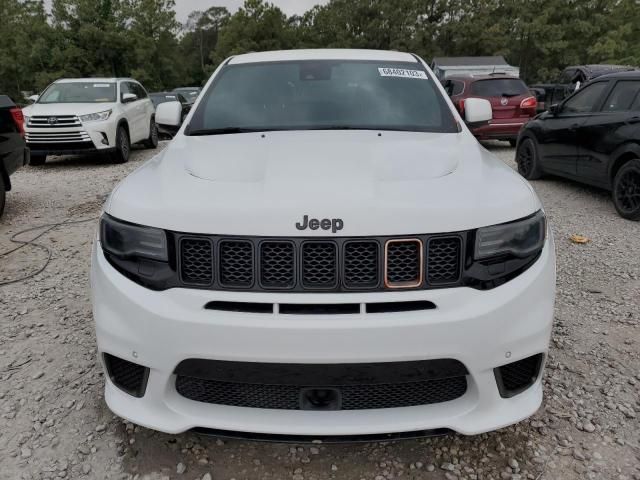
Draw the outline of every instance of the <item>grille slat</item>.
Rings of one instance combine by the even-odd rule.
[[[436,284],[453,283],[458,281],[460,277],[460,265],[461,239],[458,237],[431,238],[428,245],[427,268],[427,281],[431,284]]]
[[[344,284],[349,288],[371,288],[377,286],[379,282],[379,260],[380,256],[377,242],[352,241],[346,244],[344,248]]]
[[[422,244],[420,240],[392,240],[387,243],[386,285],[390,287],[395,288],[404,287],[406,288],[419,286],[422,282]]]
[[[213,281],[213,243],[207,239],[186,238],[181,240],[181,270],[182,278],[185,283],[200,285],[210,285]]]
[[[294,245],[290,242],[263,242],[260,247],[260,281],[262,287],[269,288],[282,289],[291,288],[295,285],[295,250]]]
[[[248,241],[225,240],[220,243],[219,251],[220,255],[220,282],[223,286],[243,288],[248,288],[252,286],[254,279],[254,253],[253,244]]]
[[[306,287],[312,289],[323,289],[335,287],[337,283],[337,247],[335,243],[329,242],[305,242],[302,247],[302,284]]]

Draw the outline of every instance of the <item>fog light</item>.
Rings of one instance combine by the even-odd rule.
[[[109,145],[108,137],[107,137],[106,133],[102,132],[100,132],[102,136],[101,144],[102,143],[104,145]]]

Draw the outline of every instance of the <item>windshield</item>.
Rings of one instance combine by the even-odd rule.
[[[205,93],[187,130],[186,135],[201,135],[221,133],[239,133],[247,131],[332,129],[364,129],[445,132],[458,132],[457,125],[442,95],[427,72],[417,63],[354,61],[294,61],[226,66]]]
[[[177,94],[149,94],[149,96],[154,106],[156,106],[162,103],[170,102],[175,101],[181,101],[181,100]]]
[[[518,96],[527,93],[527,88],[523,81],[519,79],[509,79],[503,78],[501,79],[490,79],[477,81],[471,84],[471,93],[478,96],[487,97]]]
[[[116,83],[100,82],[93,83],[87,82],[66,82],[64,83],[57,83],[50,86],[38,99],[38,103],[46,104],[53,103],[112,103],[116,101]]]

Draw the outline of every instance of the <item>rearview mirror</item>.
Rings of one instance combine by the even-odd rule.
[[[174,101],[162,103],[156,107],[156,111],[155,120],[158,125],[173,127],[179,127],[182,122],[182,106],[180,102]]]
[[[475,125],[488,122],[492,119],[492,109],[491,104],[487,99],[471,98],[466,98],[464,105],[465,120],[467,124]]]
[[[133,101],[137,100],[138,96],[132,93],[124,93],[122,96],[122,102],[125,103],[133,102]]]

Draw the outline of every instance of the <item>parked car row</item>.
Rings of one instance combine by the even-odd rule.
[[[464,115],[465,104],[472,98],[488,99],[492,107],[491,121],[467,125],[478,140],[504,140],[517,147],[517,162],[520,173],[527,179],[536,179],[546,173],[557,175],[612,191],[614,207],[622,217],[633,220],[640,220],[640,71],[631,67],[615,65],[588,65],[581,67],[566,67],[558,84],[538,85],[530,88],[519,78],[501,73],[487,74],[458,74],[451,72],[441,81],[458,111]],[[549,106],[549,111],[539,115],[536,94]]]

